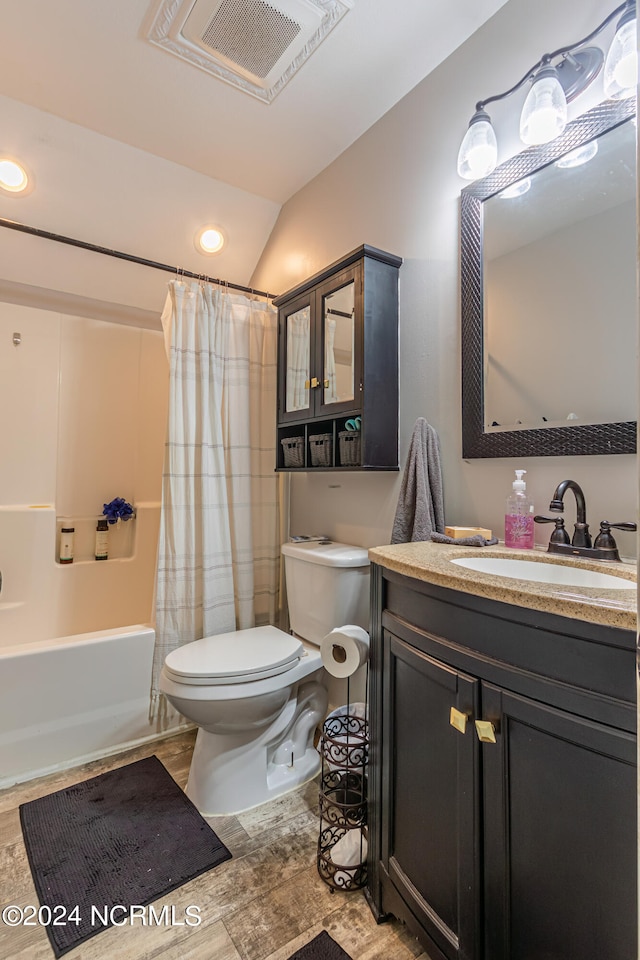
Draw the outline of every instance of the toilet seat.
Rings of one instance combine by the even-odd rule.
[[[210,685],[239,684],[269,678],[286,672],[298,664],[305,652],[302,642],[297,638],[273,626],[263,626],[206,637],[186,644],[169,653],[165,660],[164,669],[168,677],[176,682],[188,685]]]

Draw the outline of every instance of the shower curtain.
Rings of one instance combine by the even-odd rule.
[[[170,369],[169,412],[165,451],[156,586],[156,636],[152,680],[152,708],[157,701],[159,675],[166,655],[181,644],[209,635],[275,622],[278,606],[280,558],[279,479],[274,471],[276,424],[276,357],[277,313],[270,304],[253,300],[202,282],[171,281],[162,320]]]

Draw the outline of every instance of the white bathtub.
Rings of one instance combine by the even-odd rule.
[[[142,624],[113,630],[108,630],[0,649],[0,788],[40,775],[103,756],[167,734],[174,728],[179,730],[177,714],[164,730],[149,722],[149,690],[155,630]]]
[[[129,557],[102,562],[80,561],[66,567],[56,563],[54,551],[56,518],[53,508],[34,508],[24,505],[0,508],[0,569],[4,577],[0,599],[0,787],[103,756],[179,729],[179,717],[172,710],[161,727],[148,721],[154,630],[141,622],[151,617],[155,549],[159,511],[159,504],[139,504],[135,525],[135,548]]]

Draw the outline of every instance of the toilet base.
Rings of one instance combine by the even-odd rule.
[[[203,816],[233,815],[253,808],[292,791],[315,777],[320,771],[321,759],[313,744],[315,726],[323,720],[327,705],[327,691],[320,683],[312,681],[299,685],[279,717],[269,726],[261,730],[227,734],[214,733],[202,728],[198,729],[186,791],[187,795]]]
[[[203,782],[201,771],[197,771],[195,777],[190,773],[186,793],[202,815],[206,817],[222,815],[235,815],[254,808],[294,790],[311,780],[320,772],[321,761],[315,749],[310,747],[303,758],[295,763],[293,768],[287,767],[274,770],[262,790],[250,792],[242,790],[240,797],[236,794],[234,784],[228,784],[220,790],[210,788],[209,784]]]

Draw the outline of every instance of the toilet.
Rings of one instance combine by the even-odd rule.
[[[202,638],[179,647],[166,657],[158,686],[177,711],[199,727],[185,793],[204,816],[240,813],[294,789],[319,773],[320,757],[313,743],[315,727],[324,720],[327,709],[326,674],[321,662],[320,643],[331,630],[347,623],[369,628],[369,560],[365,549],[327,540],[289,543],[282,545],[291,635],[273,626],[262,626]]]

